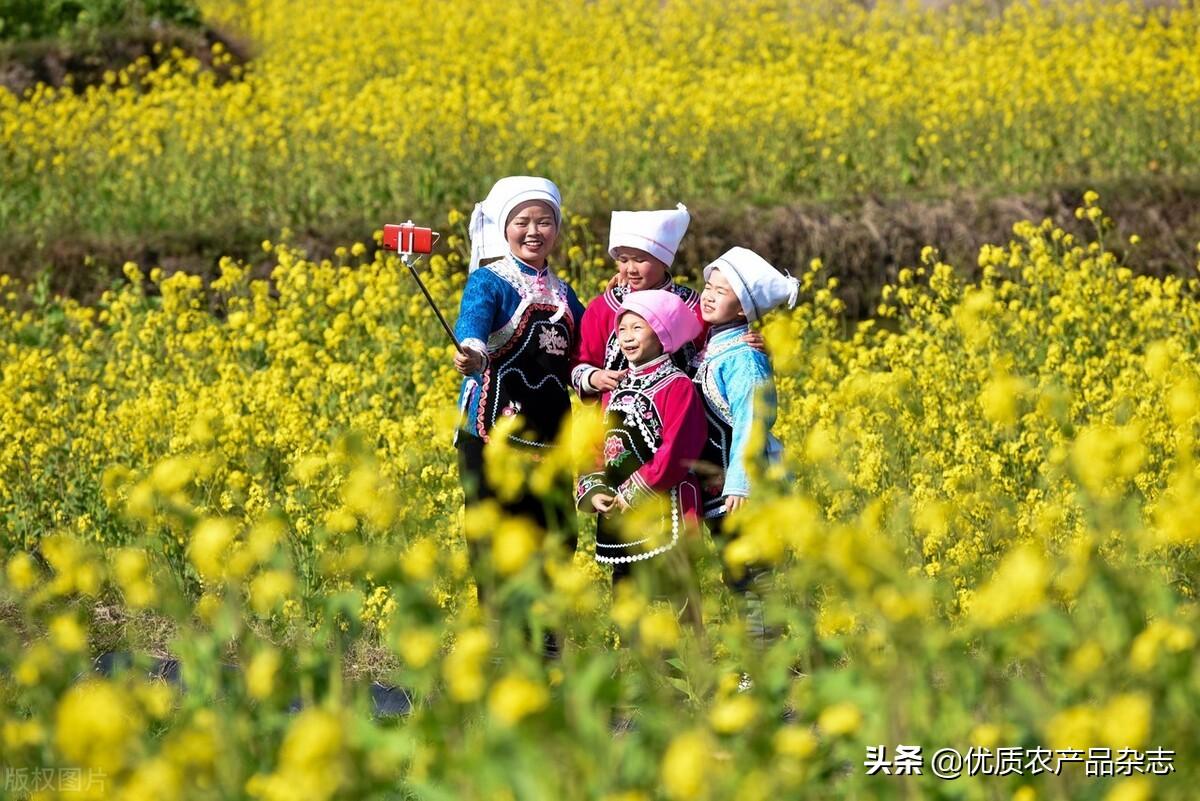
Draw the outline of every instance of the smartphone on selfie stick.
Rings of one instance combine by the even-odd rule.
[[[458,352],[463,353],[460,343],[416,271],[415,264],[421,255],[429,255],[440,238],[440,234],[426,227],[417,226],[409,219],[406,223],[394,224],[385,224],[383,228],[382,247],[386,250],[396,252],[410,272],[420,288],[430,306]]]

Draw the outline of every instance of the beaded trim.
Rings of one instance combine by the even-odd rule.
[[[620,349],[618,338],[614,330],[609,336],[605,346],[604,361],[605,370],[620,369],[621,362],[626,359]]]
[[[486,411],[488,394],[493,384],[493,369],[485,369],[481,377],[480,390],[476,415],[477,433],[486,442],[490,441],[490,428],[487,424],[487,418]],[[516,436],[509,436],[510,441],[544,448],[551,447],[552,443],[539,443],[526,440]],[[523,317],[514,329],[514,335],[524,330],[528,323],[528,319]],[[555,376],[549,376],[562,390],[566,389],[561,382]],[[528,387],[529,383],[522,372],[517,370]],[[501,376],[495,374],[495,384],[499,383]],[[491,421],[493,426],[496,421],[496,416],[494,412]],[[539,383],[538,387],[542,386],[545,381]],[[505,369],[500,373],[507,373]]]
[[[657,452],[656,433],[652,431],[642,412],[653,410],[652,396],[670,381],[687,378],[670,359],[669,355],[665,354],[637,371],[632,369],[615,392],[608,409],[625,413],[627,421],[632,419],[652,455]],[[639,561],[650,558],[672,548],[677,543],[680,512],[677,487],[672,487],[668,493],[672,526],[672,539],[667,543],[646,553],[627,556],[613,557],[596,554],[597,561],[608,563],[623,563]],[[648,486],[638,473],[634,472],[616,491],[632,507],[644,497],[659,494]],[[634,542],[615,544],[596,543],[598,548],[631,547],[648,541],[650,536]]]
[[[670,508],[670,514],[672,526],[672,536],[670,542],[644,553],[625,556],[601,556],[598,552],[595,557],[596,561],[609,564],[628,563],[642,561],[649,559],[671,549],[677,544],[679,537],[679,522],[680,516],[677,488],[673,487],[669,490]],[[635,543],[622,543],[621,545],[626,547],[643,542],[650,538],[646,538]]]
[[[554,375],[548,375],[535,385],[530,383],[522,370],[514,368],[510,370],[502,370],[496,376],[497,385],[503,376],[512,373],[520,376],[527,387],[533,390],[537,390],[544,386],[547,382],[551,382],[559,388],[565,391],[563,384]],[[510,434],[507,440],[534,447],[546,449],[553,447],[555,443],[539,442],[525,439],[514,434]],[[492,426],[496,424],[496,413],[492,414]]]

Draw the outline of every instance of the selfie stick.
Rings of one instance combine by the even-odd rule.
[[[416,271],[415,266],[414,252],[412,250],[412,238],[408,237],[408,246],[406,250],[403,235],[398,244],[397,251],[402,261],[410,272],[439,321],[459,353],[463,353],[463,348],[421,279]],[[405,225],[412,226],[412,222],[410,219]],[[440,236],[434,232],[435,237]]]

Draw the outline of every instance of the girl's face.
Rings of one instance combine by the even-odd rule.
[[[649,324],[640,316],[631,312],[625,312],[619,320],[618,333],[618,342],[629,363],[636,366],[651,361],[664,353],[661,342]]]
[[[554,214],[549,205],[541,201],[529,201],[518,206],[510,216],[505,229],[506,238],[509,246],[515,256],[524,262],[536,267],[544,266],[548,254],[555,244],[558,230]]]
[[[667,265],[645,251],[628,247],[619,247],[614,250],[619,273],[631,291],[655,288],[663,284],[667,274]]]
[[[740,318],[744,319],[745,315],[740,303],[729,282],[719,269],[713,270],[705,284],[701,297],[700,305],[702,318],[711,325],[718,325],[730,322]]]

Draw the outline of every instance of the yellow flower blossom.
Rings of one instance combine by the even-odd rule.
[[[294,791],[296,786],[304,786],[308,798],[324,800],[333,798],[349,777],[349,769],[344,760],[347,734],[342,716],[328,709],[310,708],[300,712],[291,723],[279,752],[278,764],[273,774],[253,776],[247,784],[246,791],[250,796],[268,801],[281,801]]]
[[[995,626],[1032,613],[1041,607],[1051,576],[1049,567],[1044,557],[1032,546],[1018,546],[1006,556],[988,583],[977,592],[970,602],[969,612],[971,619],[984,626]]]
[[[188,548],[190,558],[197,571],[206,581],[213,582],[220,581],[225,571],[224,560],[228,549],[233,542],[236,531],[233,521],[226,519],[210,518],[200,522],[192,533],[191,541]]]
[[[396,647],[402,659],[411,667],[415,669],[423,668],[437,655],[440,644],[437,635],[429,629],[412,629],[403,632],[397,638]]]
[[[1109,700],[1101,710],[1097,720],[1098,740],[1116,751],[1122,749],[1138,749],[1143,747],[1149,737],[1151,724],[1152,706],[1150,699],[1143,693],[1124,693]]]
[[[667,796],[674,801],[692,801],[706,796],[706,781],[711,759],[711,743],[707,734],[699,730],[692,730],[676,736],[668,746],[662,759],[661,770],[661,785]]]
[[[125,692],[113,683],[99,679],[88,679],[68,689],[59,702],[55,717],[55,745],[65,758],[76,764],[114,774],[127,763],[139,745],[137,738],[141,733],[143,722],[135,706]]]
[[[50,632],[55,645],[62,650],[67,652],[76,653],[84,651],[87,646],[87,633],[73,614],[65,613],[55,617],[50,624]]]
[[[251,603],[256,613],[260,615],[267,615],[277,610],[287,598],[295,586],[295,578],[289,571],[274,569],[265,571],[254,577],[250,584],[249,590]]]
[[[437,547],[433,540],[428,538],[421,538],[412,544],[401,556],[401,567],[406,577],[413,581],[427,581],[433,576],[437,558]]]
[[[1120,780],[1104,797],[1104,801],[1146,801],[1153,797],[1153,783],[1146,777],[1139,776]]]
[[[1098,718],[1095,710],[1085,705],[1077,705],[1057,713],[1047,722],[1044,732],[1047,739],[1047,745],[1054,750],[1071,749],[1081,749],[1086,750],[1096,745]]]
[[[862,714],[857,705],[849,702],[842,702],[830,706],[821,711],[817,721],[818,729],[832,737],[854,734],[862,724]]]
[[[733,734],[741,731],[753,723],[758,714],[758,704],[751,695],[744,694],[738,694],[731,697],[718,701],[709,712],[709,722],[715,732],[722,734]]]
[[[638,623],[638,631],[640,644],[649,651],[668,650],[677,646],[681,634],[678,621],[672,609],[659,607],[651,610],[642,615]]]
[[[819,742],[816,736],[810,729],[793,725],[789,725],[779,728],[774,737],[774,746],[777,753],[782,757],[790,759],[806,759],[812,756],[817,750]]]
[[[35,563],[29,554],[21,552],[12,556],[8,561],[5,568],[8,580],[15,590],[23,592],[32,588],[37,579],[37,573]]]
[[[459,634],[453,650],[443,661],[443,675],[447,683],[448,693],[452,699],[461,703],[468,703],[482,697],[485,685],[483,671],[484,661],[491,648],[490,638],[483,629],[469,629]]]
[[[510,674],[501,678],[493,685],[488,698],[488,709],[493,719],[504,726],[513,726],[524,718],[545,708],[549,700],[549,694],[544,686],[521,675]]]
[[[254,699],[265,699],[273,692],[276,685],[276,677],[282,664],[282,657],[278,650],[268,647],[264,647],[256,652],[247,666],[245,672],[245,680],[247,693]]]
[[[501,522],[493,537],[492,556],[496,570],[503,576],[511,575],[521,570],[537,550],[543,535],[532,522],[523,517],[508,517]]]

